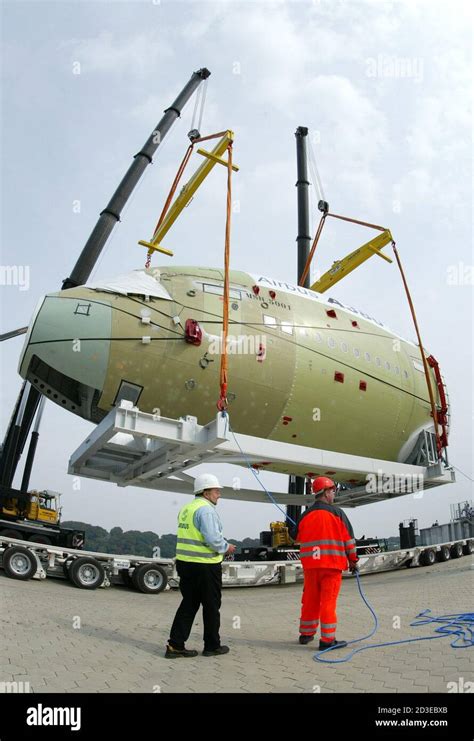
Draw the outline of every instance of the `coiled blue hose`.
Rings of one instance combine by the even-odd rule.
[[[313,660],[324,663],[344,663],[348,661],[357,653],[374,648],[392,645],[397,645],[414,642],[442,638],[449,636],[456,636],[450,645],[454,648],[466,648],[474,646],[474,613],[463,613],[434,617],[427,614],[431,612],[429,608],[418,614],[410,626],[417,626],[426,624],[441,623],[434,631],[440,635],[434,635],[364,646],[354,650],[344,657],[339,659],[332,659],[321,656],[338,647],[330,647],[314,654]],[[241,447],[231,427],[228,413],[224,411],[221,415],[226,418],[225,432],[228,427],[243,456],[249,470],[256,479],[274,505],[285,514],[281,508],[259,478]],[[365,636],[347,642],[347,646],[371,638],[378,630],[378,620],[375,612],[367,600],[362,590],[359,572],[355,571],[360,596],[374,618],[374,628]],[[296,524],[290,517],[286,516],[292,523]]]
[[[428,624],[442,624],[434,630],[440,635],[434,635],[364,646],[354,650],[342,658],[334,659],[322,656],[330,651],[335,650],[337,646],[325,649],[314,654],[313,660],[325,663],[344,663],[348,661],[356,654],[363,651],[379,647],[443,638],[447,636],[456,636],[450,645],[454,648],[466,648],[474,646],[474,613],[465,613],[442,615],[437,617],[429,615],[431,609],[427,609],[418,614],[410,626],[416,626]],[[360,638],[347,642],[347,646],[369,638],[375,634],[378,628],[378,620],[376,614],[366,598],[362,590],[359,573],[355,571],[360,596],[370,611],[374,619],[374,626],[369,634]]]

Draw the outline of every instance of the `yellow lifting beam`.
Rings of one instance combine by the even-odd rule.
[[[383,232],[339,261],[335,261],[330,269],[309,288],[317,293],[323,293],[359,266],[373,255],[377,255],[388,262],[392,263],[391,259],[381,252],[382,248],[389,243],[393,242],[393,238],[389,230],[384,230]]]
[[[216,164],[224,165],[227,169],[227,162],[221,157],[227,149],[229,142],[233,141],[234,135],[231,130],[227,130],[211,152],[208,152],[202,149],[197,150],[198,154],[202,155],[205,159],[190,179],[183,187],[150,241],[140,240],[138,244],[146,247],[151,251],[158,251],[170,255],[174,254],[161,245],[161,240],[167,233],[182,211],[188,204],[200,186]],[[237,172],[239,168],[233,164],[232,169]]]

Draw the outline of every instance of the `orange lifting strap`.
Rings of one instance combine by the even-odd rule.
[[[155,228],[154,235],[155,235],[162,224],[167,214],[179,183],[193,151],[195,144],[203,142],[224,136],[227,132],[220,132],[202,137],[198,137],[191,139],[191,142],[179,167],[162,211]],[[149,268],[151,263],[151,259],[154,249],[148,249],[145,265],[145,268]],[[209,153],[206,153],[198,149],[198,153],[210,157]],[[149,243],[140,242],[140,243],[145,245]]]
[[[430,376],[428,363],[423,346],[414,308],[408,286],[395,243],[396,242],[392,242],[392,246],[401,275],[414,324],[418,340],[419,347],[422,359],[431,407],[431,414],[433,418],[436,439],[438,458],[440,458],[443,445],[439,432],[438,421],[438,412],[435,401]]]
[[[223,327],[222,336],[222,347],[220,369],[220,396],[217,402],[217,406],[220,411],[225,411],[227,407],[227,373],[228,369],[227,344],[229,317],[229,282],[230,248],[231,215],[232,205],[232,170],[237,168],[232,161],[232,132],[228,131],[192,139],[192,140],[179,167],[155,229],[155,235],[162,224],[170,208],[171,202],[184,171],[192,153],[195,144],[219,137],[228,137],[227,149],[228,155],[227,162],[212,154],[198,149],[199,153],[227,167],[227,194],[224,263]],[[150,267],[151,259],[155,247],[148,250],[145,267]]]
[[[217,408],[221,411],[226,411],[228,402],[227,399],[227,373],[228,367],[227,348],[227,344],[229,312],[229,277],[230,255],[231,210],[232,200],[232,141],[229,141],[227,149],[228,153],[227,166],[227,199],[226,216],[225,239],[224,262],[224,281],[223,314],[222,349],[220,371],[220,397],[217,403]]]
[[[431,408],[431,415],[433,419],[437,447],[438,457],[441,458],[442,450],[447,444],[447,440],[446,427],[444,423],[445,415],[447,408],[443,399],[444,395],[440,389],[441,408],[438,412],[434,396],[430,375],[429,364],[436,368],[435,364],[430,362],[432,355],[427,359],[424,351],[415,311],[413,303],[397,249],[394,241],[392,241],[392,246],[401,275],[416,332],[425,375]],[[386,231],[385,227],[338,215],[325,212],[322,216],[304,269],[299,282],[299,286],[303,286],[310,269],[316,248],[327,216],[374,229],[382,232]],[[443,432],[441,437],[439,430],[439,424],[441,424]],[[438,381],[438,389],[441,385]]]
[[[303,286],[310,269],[311,263],[324,226],[325,222],[327,216],[377,230],[382,232],[386,231],[385,227],[338,215],[328,212],[324,212],[319,224],[305,267],[299,281],[299,285]]]

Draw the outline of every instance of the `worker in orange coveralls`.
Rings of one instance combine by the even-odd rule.
[[[304,585],[301,610],[299,643],[304,645],[312,641],[320,623],[321,631],[319,650],[345,647],[348,642],[335,640],[337,623],[336,604],[342,580],[342,571],[348,568],[355,574],[358,560],[352,525],[343,510],[333,504],[336,494],[336,484],[330,479],[321,475],[313,481],[312,488],[316,501],[298,520],[295,540],[300,544],[300,557],[304,573]]]

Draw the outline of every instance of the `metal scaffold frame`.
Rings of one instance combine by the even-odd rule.
[[[409,464],[364,457],[260,438],[232,432],[229,428],[229,417],[219,412],[215,419],[205,425],[199,425],[196,417],[188,416],[176,420],[142,412],[129,401],[121,401],[120,405],[108,414],[70,458],[68,470],[70,474],[111,482],[121,486],[136,486],[169,492],[193,495],[193,477],[188,471],[198,464],[227,463],[260,468],[262,464],[279,466],[283,473],[302,475],[302,471],[330,470],[336,480],[351,477],[366,481],[369,474],[384,485],[379,487],[357,486],[339,491],[338,505],[352,507],[393,498],[411,492],[403,483],[413,481],[423,482],[415,489],[414,497],[425,489],[454,482],[454,471],[440,462],[426,466]],[[269,502],[270,498],[263,487],[252,489],[223,488],[221,496],[236,501]],[[314,501],[311,496],[272,492],[272,498],[278,505],[293,504],[305,505]]]

